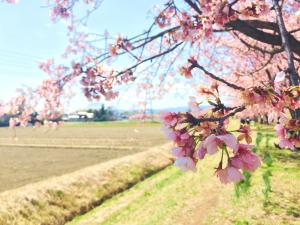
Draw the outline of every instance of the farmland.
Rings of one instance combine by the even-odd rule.
[[[8,190],[48,178],[53,176],[57,176],[112,159],[147,150],[150,147],[167,143],[160,130],[160,124],[154,123],[123,122],[109,123],[72,123],[63,125],[55,130],[43,128],[16,128],[16,130],[5,128],[0,128],[0,149],[1,153],[0,164],[0,191]]]

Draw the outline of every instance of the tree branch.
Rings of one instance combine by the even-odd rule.
[[[278,26],[274,26],[274,23],[262,21],[255,20],[245,21],[238,19],[233,21],[228,22],[225,26],[227,28],[231,28],[234,30],[238,31],[251,38],[266,44],[268,44],[276,46],[282,46],[282,43],[281,36],[279,35],[268,33],[258,29],[258,28],[262,28],[269,29],[273,27],[273,29],[278,30]],[[289,41],[291,49],[293,52],[300,56],[300,42],[291,35],[292,34],[287,33],[287,38]]]
[[[218,122],[223,123],[224,121],[230,117],[234,116],[236,114],[245,110],[246,108],[246,107],[242,105],[242,106],[237,107],[231,112],[227,114],[222,117],[216,118],[217,117],[200,118],[201,119],[196,118],[191,115],[190,116],[188,119],[192,124],[196,125],[202,122]]]
[[[200,15],[202,14],[201,10],[199,9],[198,5],[191,0],[185,0],[186,3]]]
[[[254,45],[249,44],[248,42],[239,37],[237,33],[235,32],[232,33],[242,42],[240,43],[242,43],[247,47],[250,49],[256,50],[264,54],[269,54],[273,56],[278,53],[280,53],[284,51],[283,47],[279,48],[275,48],[271,50],[261,48],[261,47]]]
[[[130,67],[125,70],[118,72],[115,76],[115,77],[119,76],[123,74],[127,71],[129,71],[138,67],[139,65],[152,60],[156,58],[160,57],[167,54],[171,52],[181,45],[182,44],[184,43],[182,42],[179,43],[168,49],[167,50],[160,53],[152,56],[143,60],[142,60]]]
[[[238,86],[234,84],[230,83],[223,79],[213,74],[205,69],[205,68],[198,64],[199,63],[195,60],[190,60],[188,61],[192,64],[191,69],[196,68],[200,69],[201,70],[207,75],[213,79],[223,83],[228,86],[232,88],[237,90],[244,91],[245,89],[245,88]]]
[[[279,28],[283,46],[288,58],[288,65],[290,76],[290,80],[292,85],[297,86],[295,85],[299,85],[299,76],[295,68],[293,57],[293,53],[291,47],[290,41],[288,36],[288,32],[287,31],[283,20],[282,13],[279,6],[278,1],[279,0],[273,0],[274,8],[276,13],[276,17]]]

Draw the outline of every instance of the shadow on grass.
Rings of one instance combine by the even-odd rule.
[[[298,151],[295,152],[295,151],[284,149],[279,149],[275,147],[271,146],[267,146],[263,148],[260,147],[259,150],[259,154],[262,155],[266,152],[268,152],[271,154],[273,159],[282,163],[290,163],[295,164],[297,168],[293,168],[295,169],[300,168],[300,152]]]

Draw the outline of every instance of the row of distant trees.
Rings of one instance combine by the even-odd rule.
[[[1,117],[0,118],[0,127],[7,126],[9,125],[9,122],[10,116],[6,114],[5,114]]]
[[[105,108],[105,107],[103,104],[100,109],[90,109],[86,111],[94,114],[94,118],[89,121],[113,121],[118,119],[118,117],[113,109],[109,108]],[[0,116],[0,127],[4,127],[9,126],[9,121],[11,117],[12,116],[8,114],[4,114],[1,118]],[[36,120],[37,113],[33,113],[32,116],[32,120],[29,122],[33,123],[38,120]],[[60,120],[59,118],[58,120]]]
[[[117,118],[116,114],[113,109],[109,108],[105,108],[105,107],[103,104],[100,109],[90,109],[86,111],[94,114],[93,121],[110,121],[117,120]]]

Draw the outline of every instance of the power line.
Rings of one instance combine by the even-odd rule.
[[[45,57],[33,55],[27,53],[15,51],[10,50],[0,49],[0,53],[2,53],[8,55],[12,55],[21,57],[30,58],[41,59]]]
[[[5,55],[1,53],[0,54],[0,58],[3,59],[13,61],[23,62],[30,63],[34,63],[39,61],[43,61],[41,60],[36,59],[24,58],[16,56],[9,55]],[[1,63],[1,59],[0,61]]]
[[[11,67],[15,67],[13,68],[19,67],[23,67],[24,69],[24,67],[33,69],[34,68],[38,68],[38,63],[34,64],[36,63],[29,64],[31,63],[27,63],[15,61],[11,61],[3,59],[0,59],[1,62],[0,67],[4,68]]]

